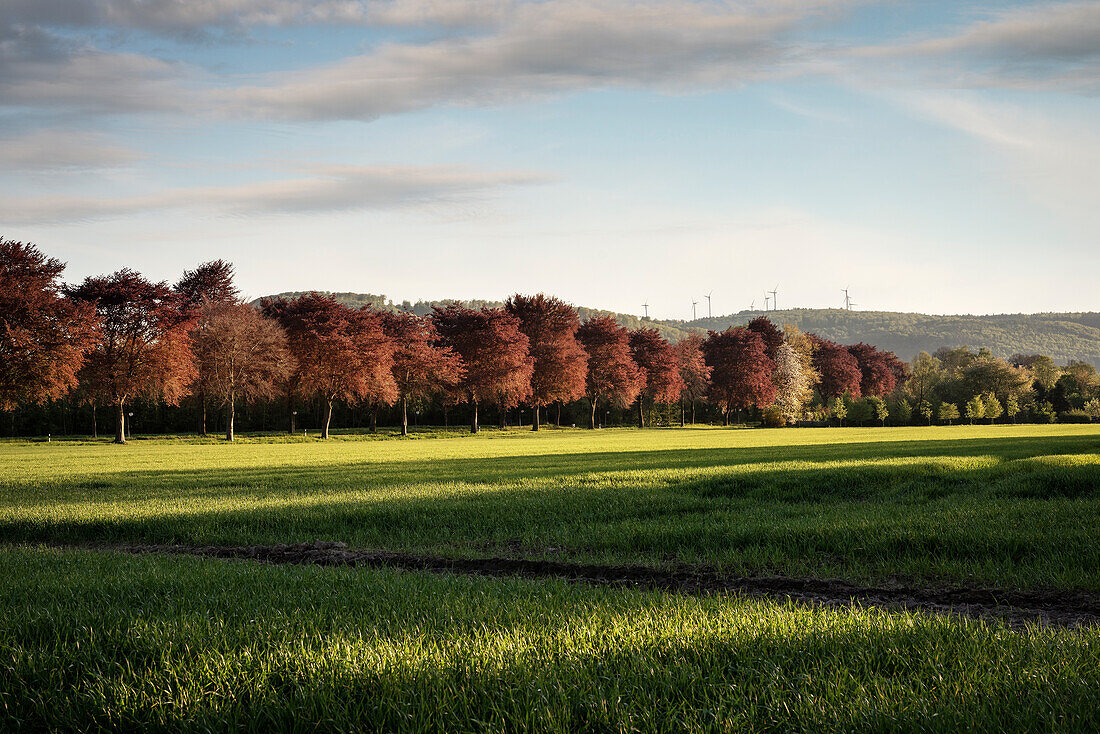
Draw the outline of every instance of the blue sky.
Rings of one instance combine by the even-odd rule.
[[[32,242],[68,262],[70,280],[127,266],[167,281],[204,259],[231,259],[248,295],[309,289],[381,292],[393,298],[501,298],[513,292],[545,291],[582,304],[667,317],[688,318],[692,301],[713,290],[715,314],[745,310],[778,283],[780,306],[836,307],[849,286],[860,308],[948,313],[1096,310],[1100,245],[1100,3],[859,2],[855,0],[633,1],[239,0],[0,0],[0,236]]]

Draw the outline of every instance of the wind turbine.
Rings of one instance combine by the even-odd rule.
[[[750,305],[750,309],[749,310],[750,312],[754,312],[755,310],[755,300],[753,300]]]
[[[698,302],[693,300],[692,303],[692,321],[696,321],[696,306]]]
[[[768,291],[765,291],[765,312],[769,311],[770,310],[769,305],[770,307],[771,298],[767,295]]]
[[[705,295],[708,303],[708,318],[712,318],[711,302],[712,304],[711,298],[713,291],[712,291]]]
[[[849,288],[842,289],[845,296],[844,299],[845,306],[845,310],[851,310],[851,306],[854,305],[850,298],[849,292]]]
[[[648,309],[649,303],[645,303],[641,305],[643,305],[644,313],[644,318],[648,319]]]
[[[778,285],[777,283],[771,292],[772,296],[772,309],[777,311],[777,289]]]

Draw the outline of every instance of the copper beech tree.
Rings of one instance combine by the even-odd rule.
[[[96,317],[93,305],[64,298],[59,278],[65,266],[61,261],[47,257],[33,245],[9,240],[0,240],[0,410],[13,410],[21,404],[38,404],[63,397],[77,385],[79,371],[96,339]]]
[[[472,406],[471,432],[476,433],[480,430],[478,408],[481,403],[495,404],[500,408],[502,426],[506,411],[530,397],[533,362],[528,353],[529,340],[521,330],[519,319],[502,310],[485,308],[475,310],[459,305],[433,308],[432,322],[440,335],[443,344],[452,348],[462,359],[466,371],[457,389]]]
[[[721,332],[709,332],[703,347],[707,365],[712,369],[708,395],[722,410],[725,424],[729,425],[730,414],[734,411],[754,407],[762,409],[773,402],[776,389],[772,379],[776,364],[767,355],[766,342],[758,333],[745,327],[733,327]]]
[[[576,309],[561,300],[540,293],[534,296],[515,295],[507,300],[504,309],[519,320],[519,328],[529,339],[529,352],[533,362],[529,403],[533,406],[532,431],[538,431],[540,426],[540,408],[556,402],[568,402],[578,399],[584,395],[587,366],[587,356],[577,340],[576,334],[580,324]]]
[[[236,303],[239,299],[239,291],[233,282],[234,272],[232,264],[219,259],[201,264],[193,270],[187,270],[173,287],[181,299],[181,306],[198,317],[205,308],[219,305]],[[205,365],[200,361],[196,366],[199,372],[195,397],[200,409],[200,435],[206,436],[206,396],[205,387],[207,375],[204,374]],[[193,333],[193,338],[198,336]]]
[[[842,396],[846,393],[855,398],[861,397],[861,384],[862,374],[857,360],[846,348],[835,342],[821,338],[813,334],[807,334],[813,344],[813,367],[819,377],[819,390],[823,398],[828,399]]]
[[[427,401],[434,395],[444,393],[457,387],[466,373],[461,358],[451,347],[438,344],[439,336],[432,322],[428,319],[411,313],[401,312],[396,313],[384,312],[382,316],[384,331],[394,344],[393,363],[392,371],[401,408],[401,435],[408,435],[408,405],[410,401]]]
[[[630,333],[629,340],[631,354],[643,377],[637,400],[639,428],[645,428],[645,405],[647,401],[660,404],[672,403],[678,399],[684,386],[679,370],[679,363],[676,350],[653,328],[641,328]]]
[[[95,400],[115,405],[116,414],[116,443],[126,443],[126,404],[135,397],[144,396],[161,400],[173,406],[186,394],[195,374],[189,334],[194,318],[182,305],[180,296],[163,282],[153,284],[134,271],[123,269],[111,275],[86,278],[81,284],[67,291],[72,300],[93,306],[100,323],[99,338],[80,373],[80,382]]]
[[[629,332],[610,316],[597,316],[589,319],[578,329],[577,336],[588,357],[588,367],[586,377],[586,396],[590,405],[590,429],[596,429],[596,415],[598,404],[602,400],[624,407],[629,406],[637,397],[644,384],[645,377],[631,355]]]
[[[275,321],[265,318],[252,306],[241,303],[207,301],[202,308],[195,333],[194,348],[199,377],[198,382],[205,394],[219,398],[226,410],[226,440],[234,441],[235,407],[239,401],[250,402],[257,399],[272,397],[279,382],[287,377],[293,366],[284,332]]]
[[[338,399],[353,403],[365,400],[377,400],[391,405],[396,399],[397,391],[392,372],[393,358],[393,344],[383,331],[382,320],[378,313],[369,308],[356,310],[343,305],[330,296],[312,292],[293,300],[278,299],[264,303],[263,312],[278,320],[286,332],[289,349],[297,365],[290,381],[301,395],[308,397],[317,396],[323,400],[325,407],[321,437],[328,439],[334,402]]]
[[[711,374],[711,369],[706,363],[703,351],[704,337],[698,333],[691,333],[676,344],[676,348],[679,371],[683,385],[681,392],[681,427],[685,422],[685,413],[683,401],[687,400],[690,405],[690,419],[693,426],[695,422],[696,402],[705,395]]]

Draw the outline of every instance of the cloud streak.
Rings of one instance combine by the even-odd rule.
[[[10,197],[0,200],[0,219],[12,224],[44,224],[115,218],[174,210],[184,210],[225,215],[303,214],[340,211],[404,209],[437,204],[452,204],[478,200],[504,188],[548,182],[550,178],[544,174],[528,171],[481,171],[455,166],[366,166],[335,165],[311,168],[305,176],[237,185],[167,189],[153,193],[125,197],[65,196]]]

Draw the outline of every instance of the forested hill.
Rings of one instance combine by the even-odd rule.
[[[1078,359],[1100,366],[1100,312],[982,315],[931,315],[910,313],[832,309],[792,309],[767,312],[767,316],[778,324],[788,323],[826,338],[848,344],[862,341],[892,351],[907,361],[923,350],[931,352],[943,346],[952,347],[967,345],[973,348],[988,347],[996,356],[1007,357],[1017,353],[1039,353],[1048,355],[1060,363]],[[692,321],[645,319],[637,316],[577,307],[582,320],[596,314],[613,315],[629,329],[645,325],[658,328],[666,338],[676,340],[694,330],[722,330],[730,326],[746,324],[752,318],[765,314],[760,311],[743,311],[735,314]],[[423,315],[431,312],[431,307],[458,302],[452,299],[396,303],[382,295],[351,293],[332,293],[339,301],[354,307],[366,305],[395,310],[404,309]],[[501,306],[502,302],[469,300],[464,302],[470,307]],[[301,293],[283,293],[278,296],[293,297]]]

